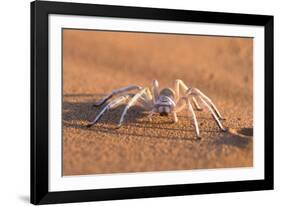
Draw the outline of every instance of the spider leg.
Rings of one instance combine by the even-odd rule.
[[[147,88],[143,88],[143,89],[136,94],[135,94],[133,98],[131,98],[126,106],[123,111],[121,117],[117,126],[117,128],[121,127],[122,123],[124,119],[124,117],[126,114],[129,108],[135,104],[142,96],[146,92]]]
[[[154,104],[153,97],[149,89],[147,87],[147,89],[143,96],[141,96],[139,100],[142,102],[146,109],[147,110],[151,110],[153,108]]]
[[[191,89],[199,96],[201,96],[205,101],[206,102],[209,104],[216,114],[220,120],[224,120],[225,118],[222,117],[222,116],[212,101],[209,97],[208,97],[202,92],[198,89],[196,88]]]
[[[193,95],[192,100],[192,101],[194,105],[196,110],[198,111],[202,111],[203,110],[200,106],[195,97]]]
[[[185,107],[186,109],[186,100],[185,99],[187,98],[183,97],[181,98],[177,101],[177,102],[176,106],[174,110],[174,112],[179,113],[177,112],[181,112]]]
[[[173,120],[174,123],[177,123],[178,121],[177,113],[176,112],[172,112]]]
[[[103,115],[106,111],[117,106],[128,99],[129,98],[132,96],[129,94],[125,95],[124,95],[117,98],[112,101],[106,105],[96,117],[94,120],[89,122],[87,126],[87,127],[91,127],[93,125],[97,123],[97,122]]]
[[[180,97],[186,93],[186,91],[188,91],[190,87],[187,86],[182,80],[178,79],[176,80],[175,81],[175,87],[174,85],[176,96],[176,101],[180,100]],[[196,110],[198,111],[202,111],[202,109],[198,103],[195,97],[194,96],[191,100],[191,101],[195,107]]]
[[[137,101],[145,108],[145,110],[149,111],[152,110],[153,106],[154,106],[153,99],[152,95],[149,89],[147,89],[145,93],[141,96],[140,97]],[[130,94],[132,98],[135,94]]]
[[[188,98],[187,98],[186,102],[187,100],[188,109],[191,113],[192,115],[193,121],[195,128],[196,132],[196,136],[199,138],[200,137],[200,133],[197,120],[195,113],[191,104]]]
[[[210,111],[213,118],[218,126],[222,131],[226,131],[226,130],[221,123],[217,115],[214,111],[208,103],[207,105],[207,102],[199,95],[198,97],[209,110]]]
[[[178,101],[180,97],[182,92],[180,91],[182,91],[186,92],[184,91],[188,90],[188,86],[181,80],[180,79],[176,79],[174,85],[174,87],[176,95],[175,100]]]
[[[155,103],[157,99],[158,99],[159,95],[159,84],[157,80],[153,80],[152,85],[152,87],[153,99]]]
[[[150,102],[148,102],[146,98],[142,97],[141,96],[138,100],[138,101],[146,110],[150,110],[151,105]]]
[[[134,85],[132,85],[118,89],[114,90],[108,95],[103,98],[97,102],[92,105],[95,107],[97,107],[103,104],[114,96],[119,94],[133,90],[138,90],[138,91],[142,89],[142,87]]]

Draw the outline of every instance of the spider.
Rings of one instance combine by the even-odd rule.
[[[98,122],[102,116],[107,110],[115,108],[119,105],[123,103],[127,103],[121,115],[117,128],[121,127],[125,116],[129,108],[134,105],[138,104],[144,108],[144,110],[148,111],[148,117],[151,122],[152,114],[158,113],[162,116],[167,116],[171,114],[173,118],[173,122],[178,122],[177,113],[181,111],[186,107],[190,112],[192,116],[196,134],[197,137],[200,137],[200,132],[195,112],[192,105],[193,105],[198,112],[203,110],[198,102],[198,101],[209,110],[213,118],[217,125],[222,131],[226,131],[220,120],[225,120],[223,118],[214,104],[211,99],[201,92],[199,89],[186,86],[186,84],[182,80],[176,79],[174,85],[174,89],[170,88],[164,88],[160,90],[159,85],[157,80],[153,80],[151,90],[147,87],[143,87],[132,85],[115,90],[114,90],[108,95],[93,105],[97,107],[102,105],[106,103],[109,99],[114,98],[114,99],[105,105],[95,118],[94,120],[88,123],[87,127],[90,127]]]

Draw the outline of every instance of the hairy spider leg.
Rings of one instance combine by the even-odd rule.
[[[184,97],[180,98],[177,102],[176,106],[174,110],[176,113],[180,112],[184,109],[186,108],[186,103],[185,98],[187,97]]]
[[[198,97],[209,110],[210,111],[213,118],[217,124],[219,128],[223,131],[227,131],[226,130],[221,123],[218,117],[211,107],[207,103],[201,96],[198,96]]]
[[[202,92],[198,89],[197,88],[193,88],[193,91],[198,94],[199,94],[199,96],[203,98],[205,101],[206,102],[209,104],[216,114],[220,120],[222,120],[226,119],[222,117],[222,116],[212,101],[209,97],[208,97]]]
[[[106,96],[97,102],[93,104],[94,107],[98,107],[98,106],[102,105],[114,96],[122,93],[134,90],[137,90],[138,91],[142,89],[142,87],[134,85],[130,85],[130,86],[120,88],[120,89],[113,90],[110,94]]]
[[[173,122],[175,123],[179,122],[178,121],[177,113],[176,112],[172,112]]]
[[[175,79],[174,87],[176,95],[175,99],[177,100],[175,101],[179,101],[182,95],[183,96],[184,96],[186,92],[189,88],[182,80],[178,79],[176,81]],[[194,105],[196,110],[198,111],[202,111],[202,109],[198,103],[196,99],[196,98],[193,97],[191,101]]]
[[[193,120],[194,125],[196,132],[196,136],[199,137],[200,137],[200,133],[197,120],[196,115],[190,102],[189,98],[187,98],[186,101],[188,108],[189,111],[191,112]]]
[[[126,94],[126,95],[121,96],[108,103],[100,112],[93,121],[89,122],[87,126],[88,127],[90,127],[98,122],[98,121],[103,115],[106,111],[119,105],[129,99],[131,96],[130,94]]]
[[[151,110],[153,108],[154,104],[153,96],[150,90],[149,89],[148,87],[147,89],[143,96],[140,97],[141,100],[144,100],[142,101],[144,105],[146,110]]]
[[[175,96],[175,100],[178,101],[181,95],[181,90],[182,88],[184,92],[185,91],[189,89],[188,88],[182,80],[178,79],[176,79],[174,84],[175,94],[176,94]]]
[[[157,80],[153,80],[152,83],[152,88],[153,98],[154,104],[156,102],[159,97],[159,84]]]
[[[135,104],[142,96],[143,95],[147,93],[148,88],[143,88],[143,89],[134,95],[129,101],[123,111],[121,117],[117,126],[117,128],[121,127],[122,123],[127,112],[129,108]]]
[[[153,104],[152,100],[146,97],[147,96],[143,97],[141,96],[138,100],[145,109],[145,110],[149,111],[153,108]],[[133,97],[135,94],[132,95],[132,96]]]
[[[198,111],[202,111],[204,109],[202,108],[201,108],[194,95],[192,98],[192,101],[194,105],[196,110]]]

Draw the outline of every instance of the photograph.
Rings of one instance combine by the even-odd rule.
[[[265,190],[274,189],[273,96],[273,15],[223,12],[179,9],[42,1],[33,1],[31,5],[31,36],[30,53],[31,57],[30,88],[31,95],[30,100],[30,202],[34,204],[66,203],[207,194]]]
[[[253,37],[204,35],[105,30],[62,28],[62,164],[62,176],[126,173],[216,169],[253,167],[253,143],[255,139],[253,133]]]

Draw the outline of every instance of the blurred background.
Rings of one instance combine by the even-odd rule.
[[[218,95],[238,95],[251,99],[253,79],[252,71],[252,38],[242,38],[224,37],[158,34],[126,32],[113,32],[81,30],[64,30],[64,93],[106,93],[113,89],[130,84],[136,84],[144,86],[150,86],[152,79],[158,79],[162,86],[173,86],[174,79],[182,79],[187,83],[203,90],[214,92]],[[221,85],[229,85],[225,87],[221,87]]]

